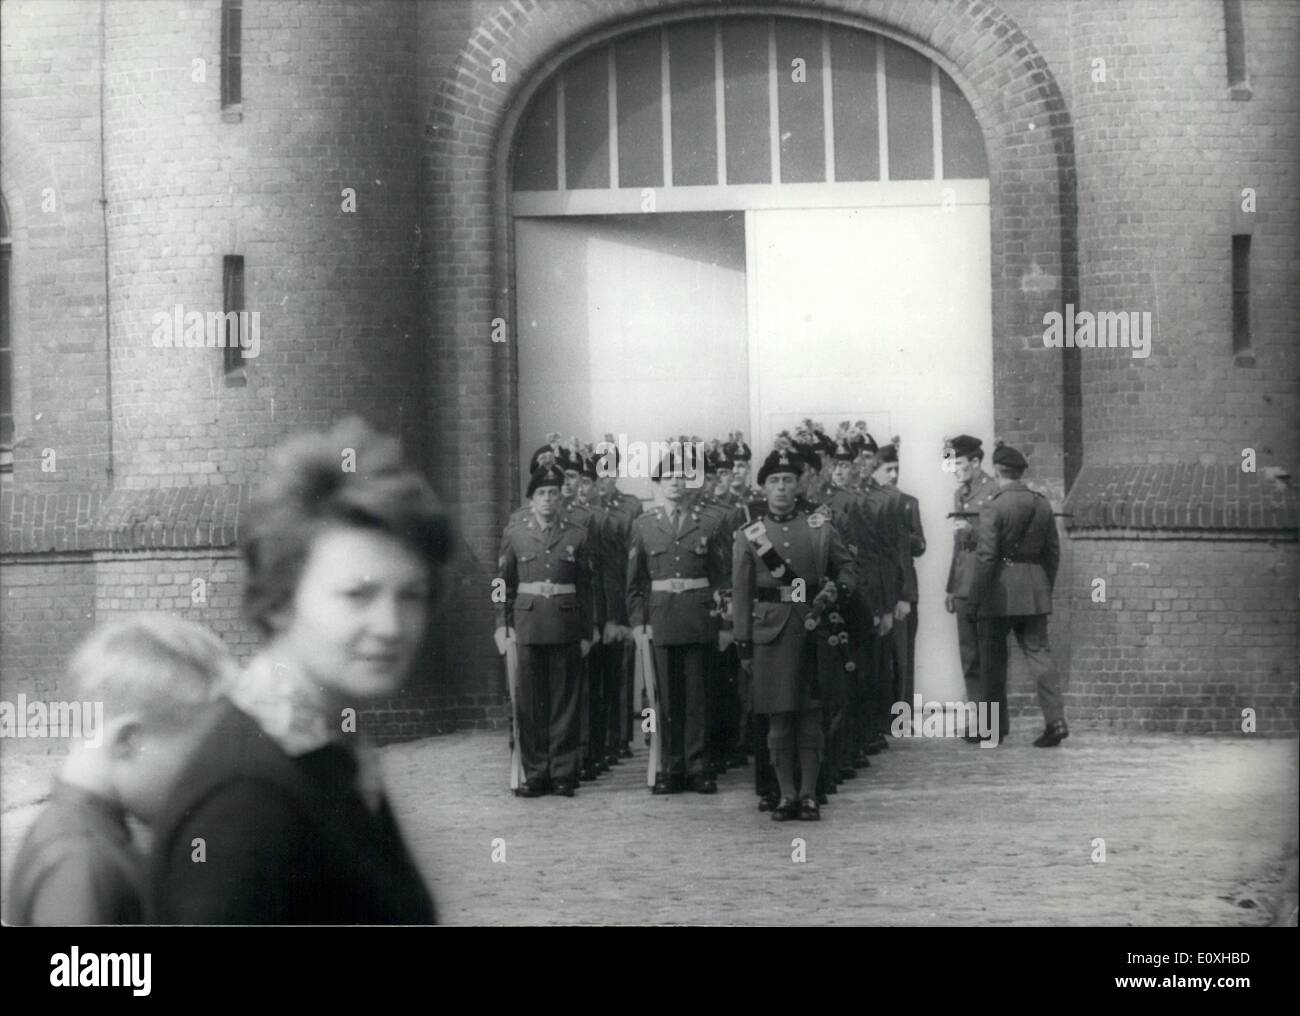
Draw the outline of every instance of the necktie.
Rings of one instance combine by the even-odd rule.
[[[680,532],[681,514],[682,514],[678,509],[674,508],[670,515],[670,521],[674,535],[676,535]]]

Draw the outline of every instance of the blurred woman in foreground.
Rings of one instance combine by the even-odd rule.
[[[274,456],[268,477],[256,494],[241,542],[247,570],[244,607],[267,641],[241,674],[208,729],[158,827],[150,876],[150,919],[156,923],[379,924],[434,923],[435,908],[383,796],[373,755],[356,732],[356,715],[368,702],[397,692],[423,639],[431,597],[450,546],[449,522],[423,477],[402,465],[397,444],[353,417],[325,433],[291,439]]]

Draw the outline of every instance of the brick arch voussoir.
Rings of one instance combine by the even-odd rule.
[[[56,217],[60,217],[65,207],[55,164],[44,152],[43,146],[11,119],[0,131],[0,152],[4,153],[0,163],[0,192],[3,196],[9,220],[10,236],[17,247],[25,241],[28,229],[37,216],[45,216],[50,214],[42,211],[43,189],[53,188],[56,198]]]

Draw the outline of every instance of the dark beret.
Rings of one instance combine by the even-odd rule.
[[[768,455],[759,471],[757,478],[758,483],[761,487],[769,476],[782,473],[790,473],[797,477],[801,476],[804,468],[804,461],[799,454],[793,451],[782,449],[775,449]]]
[[[1028,469],[1028,463],[1025,457],[1016,449],[1008,445],[1003,444],[998,446],[993,453],[992,460],[994,465],[1001,465],[1022,471]]]
[[[963,434],[950,439],[949,445],[955,457],[969,457],[983,454],[982,442],[977,438]]]
[[[558,465],[548,465],[537,469],[532,475],[527,488],[527,495],[530,499],[538,489],[545,486],[563,487],[564,481],[564,473]]]

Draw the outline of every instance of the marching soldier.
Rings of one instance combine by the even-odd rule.
[[[840,665],[828,642],[825,616],[851,589],[855,579],[851,558],[840,536],[821,514],[802,511],[796,503],[796,489],[806,465],[795,452],[780,447],[769,455],[758,475],[766,493],[767,513],[734,534],[732,569],[736,642],[743,665],[752,675],[753,711],[769,716],[768,744],[781,796],[771,815],[777,821],[819,819],[820,811],[815,795],[824,742],[822,715],[822,687],[832,668]],[[796,761],[801,773],[797,786],[795,780]]]
[[[606,512],[603,534],[604,555],[603,582],[605,594],[606,620],[602,634],[604,646],[602,668],[604,684],[602,698],[605,707],[606,733],[603,739],[606,764],[615,766],[624,758],[631,758],[633,673],[631,628],[627,613],[626,588],[626,568],[633,521],[644,511],[639,498],[618,490],[619,464],[618,450],[612,434],[606,434],[605,441],[597,445],[596,470],[596,490],[598,501]]]
[[[1006,695],[1007,661],[1007,634],[1014,632],[1037,684],[1038,701],[1045,718],[1045,730],[1033,743],[1039,747],[1054,747],[1068,735],[1059,676],[1048,643],[1048,619],[1052,609],[1052,595],[1059,564],[1059,540],[1050,503],[1043,494],[1029,489],[1020,479],[1029,464],[1019,450],[1000,444],[992,455],[998,489],[986,501],[980,515],[974,568],[966,608],[969,620],[977,619],[984,690],[982,700],[998,704],[1000,736],[1004,738],[1009,728]]]
[[[706,794],[716,793],[716,784],[707,759],[707,731],[706,658],[716,643],[717,627],[711,612],[713,605],[712,589],[720,584],[723,564],[714,524],[688,503],[687,492],[688,475],[701,479],[702,462],[696,461],[696,447],[690,441],[673,448],[652,474],[663,503],[633,522],[627,574],[627,611],[635,633],[648,635],[653,644],[658,714],[655,718],[663,750],[652,793],[665,795],[687,789]]]
[[[968,601],[973,574],[978,534],[978,517],[985,503],[997,490],[997,482],[982,469],[984,453],[980,439],[964,434],[953,438],[947,445],[946,454],[958,484],[954,497],[953,528],[954,538],[952,559],[946,589],[945,609],[956,616],[960,656],[968,701],[979,702],[982,691],[978,632],[975,624],[969,620]],[[979,743],[978,734],[966,734],[965,739],[971,743]]]
[[[565,518],[559,510],[564,474],[555,464],[539,468],[531,477],[527,492],[532,507],[529,516],[509,523],[504,533],[498,563],[506,599],[498,606],[495,638],[499,652],[506,655],[508,642],[516,643],[518,659],[516,710],[525,782],[515,793],[526,798],[552,793],[573,797],[578,783],[580,759],[580,720],[582,658],[589,652],[592,629],[592,573],[586,529]]]
[[[884,488],[897,490],[909,543],[903,586],[903,594],[898,609],[894,634],[894,663],[896,682],[896,700],[911,703],[914,693],[915,649],[918,620],[917,608],[919,596],[915,559],[924,554],[926,546],[918,499],[898,488],[899,470],[899,439],[895,437],[893,443],[880,448],[875,476],[877,483]]]

